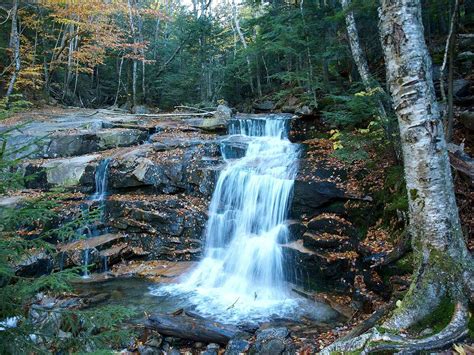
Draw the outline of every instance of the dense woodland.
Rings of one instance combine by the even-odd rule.
[[[243,113],[282,112],[298,116],[299,141],[311,155],[314,147],[348,171],[349,181],[356,180],[375,207],[357,220],[373,224],[359,227],[359,240],[366,240],[373,252],[359,264],[380,274],[358,290],[355,283],[341,294],[364,300],[342,333],[322,329],[306,353],[341,351],[418,351],[449,349],[462,355],[473,352],[474,327],[472,318],[474,267],[471,253],[474,249],[473,195],[474,45],[474,1],[464,0],[295,0],[245,1],[227,0],[60,0],[0,2],[0,125],[0,194],[7,197],[31,185],[36,176],[27,177],[19,166],[35,153],[27,146],[7,147],[8,135],[35,119],[32,113],[77,108],[91,116],[101,110],[165,120],[167,112],[209,115],[223,104]],[[28,202],[10,209],[0,204],[0,353],[92,352],[101,349],[125,349],[147,353],[142,346],[148,339],[142,328],[129,326],[133,312],[125,307],[110,305],[93,310],[77,306],[58,305],[61,321],[41,315],[38,297],[55,297],[75,292],[71,284],[83,270],[82,266],[40,274],[20,274],[17,262],[39,251],[56,256],[55,244],[80,238],[94,221],[103,218],[101,208],[61,215],[65,201],[78,201],[77,190],[39,186]],[[401,269],[409,271],[401,292],[387,291],[390,277]],[[48,334],[56,321],[62,323],[60,333]],[[392,246],[388,253],[381,245],[387,242]]]

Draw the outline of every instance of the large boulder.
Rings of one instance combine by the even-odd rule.
[[[223,133],[227,131],[227,123],[228,117],[222,117],[221,114],[213,117],[207,118],[194,118],[188,119],[186,123],[191,127],[207,132],[219,133]]]
[[[254,104],[253,107],[257,112],[267,112],[271,111],[275,109],[275,104],[274,102],[269,100],[267,100],[257,103]]]
[[[68,159],[56,159],[44,161],[34,161],[24,164],[24,174],[27,181],[26,185],[30,188],[45,188],[52,187],[77,188],[81,190],[91,190],[94,186],[94,178],[97,161],[100,156],[96,154],[92,155],[88,155],[80,156]]]
[[[223,105],[218,105],[218,106],[214,115],[214,118],[218,119],[225,120],[231,119],[233,114],[232,109],[227,106]]]

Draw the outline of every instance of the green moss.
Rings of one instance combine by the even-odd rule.
[[[474,304],[471,304],[469,308],[470,318],[469,317],[468,328],[468,337],[470,340],[474,340]]]
[[[415,189],[411,189],[410,192],[410,197],[412,201],[415,201],[418,197],[418,191]]]
[[[448,325],[454,312],[455,305],[449,297],[443,297],[440,302],[437,308],[434,309],[429,315],[419,322],[411,327],[409,330],[414,333],[419,333],[425,329],[430,328],[433,330],[433,333],[438,333]]]

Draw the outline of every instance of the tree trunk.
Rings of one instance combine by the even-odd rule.
[[[138,53],[137,48],[137,43],[136,34],[133,16],[131,0],[128,0],[127,3],[128,7],[129,19],[129,23],[134,44],[133,52],[134,52],[133,64],[132,75],[132,108],[136,106],[137,102],[137,93],[136,89],[137,73],[137,61],[136,57]]]
[[[11,11],[12,21],[10,39],[10,47],[12,50],[13,54],[14,70],[11,77],[7,90],[5,97],[8,108],[9,102],[9,98],[13,92],[15,83],[19,72],[21,68],[20,47],[20,39],[18,29],[18,9],[19,1],[15,0],[13,2],[13,7]]]
[[[240,25],[240,24],[237,12],[237,5],[235,4],[235,0],[232,0],[232,15],[236,31],[244,48],[245,52],[247,49],[247,44],[244,36],[241,30]],[[252,95],[255,91],[253,83],[252,75],[251,62],[248,53],[246,53],[246,59],[249,78],[249,82]]]
[[[465,296],[463,277],[465,273],[472,275],[473,267],[472,259],[466,247],[461,228],[454,192],[453,183],[441,118],[437,106],[432,78],[431,60],[425,41],[419,0],[383,0],[380,12],[380,31],[387,71],[387,78],[398,120],[401,138],[405,173],[409,202],[410,231],[416,263],[416,270],[412,284],[401,305],[384,325],[389,328],[404,329],[427,316],[439,303],[443,297],[448,296],[455,301],[461,301]]]
[[[345,17],[346,26],[351,50],[354,61],[358,69],[359,74],[364,85],[367,90],[372,87],[368,64],[365,56],[363,52],[361,47],[357,29],[355,20],[353,12],[349,8],[350,4],[350,0],[340,0],[344,11],[346,12]]]
[[[457,21],[459,10],[459,0],[455,0],[454,7],[451,18],[450,28],[446,43],[442,66],[440,72],[440,89],[443,101],[446,108],[444,123],[447,142],[451,140],[453,124],[453,83],[453,75],[454,55]],[[445,85],[445,81],[446,67],[448,67],[448,95],[446,98]]]
[[[404,162],[404,168],[409,204],[410,232],[415,263],[415,271],[410,288],[389,318],[382,324],[382,328],[375,328],[353,339],[339,341],[323,350],[322,354],[357,350],[366,353],[381,351],[407,353],[443,348],[466,336],[469,316],[466,298],[474,298],[473,287],[474,265],[462,234],[455,197],[442,121],[437,107],[432,76],[431,59],[425,42],[421,14],[420,0],[383,0],[379,10],[380,22],[380,32],[386,67],[387,79],[399,125]],[[425,338],[399,337],[398,333],[422,320],[438,307],[441,301],[447,298],[455,305],[450,323],[441,331]]]

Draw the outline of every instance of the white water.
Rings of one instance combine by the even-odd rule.
[[[220,175],[211,202],[205,237],[206,241],[204,257],[195,270],[186,276],[179,285],[165,287],[168,292],[188,292],[187,299],[196,306],[196,311],[227,321],[260,320],[272,316],[281,316],[288,315],[296,305],[296,301],[291,297],[284,281],[284,274],[280,244],[285,243],[287,238],[287,228],[284,224],[293,187],[298,151],[297,147],[286,138],[288,121],[282,117],[272,115],[264,119],[249,118],[232,121],[229,130],[230,136],[228,142],[239,140],[249,143],[244,156],[239,159],[227,159],[234,156],[226,147],[225,141],[222,150],[227,165]]]
[[[102,159],[96,169],[95,178],[95,192],[91,198],[93,201],[97,201],[101,202],[104,201],[107,195],[108,179],[108,169],[110,162],[110,158]]]

